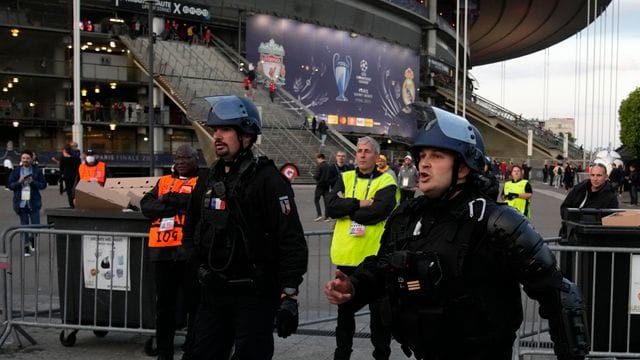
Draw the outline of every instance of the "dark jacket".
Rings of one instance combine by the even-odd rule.
[[[337,163],[334,163],[330,165],[329,172],[329,179],[330,187],[333,188],[338,180],[340,176],[340,174],[346,171],[355,169],[354,168],[354,166],[350,164],[345,164],[341,166],[338,166]]]
[[[314,180],[316,180],[317,187],[319,188],[328,190],[331,186],[330,177],[330,167],[326,161],[324,161],[316,166],[316,169],[313,175]]]
[[[353,302],[359,304],[381,297],[388,299],[391,311],[391,325],[395,338],[426,358],[431,358],[427,354],[450,355],[469,347],[497,346],[509,349],[523,318],[519,284],[523,283],[525,291],[536,298],[556,299],[540,295],[554,292],[559,288],[562,278],[553,261],[547,262],[547,269],[533,275],[524,270],[537,254],[522,256],[515,250],[516,240],[504,236],[519,236],[521,232],[532,231],[526,219],[514,209],[490,200],[479,199],[485,196],[470,185],[464,188],[454,199],[445,202],[430,200],[423,196],[402,203],[389,218],[378,255],[366,258],[351,277],[355,293]],[[430,254],[429,265],[419,272],[420,291],[403,292],[402,287],[395,286],[401,278],[412,281],[417,275],[417,253]],[[488,230],[504,216],[492,214],[503,214],[519,223],[506,224],[514,233],[501,231],[491,234]],[[542,238],[536,233],[526,235],[536,244],[531,246],[545,258],[553,257],[549,249],[542,245]],[[544,302],[552,314],[560,304]],[[413,255],[404,257],[398,255],[408,253]]]
[[[79,173],[79,167],[81,163],[80,158],[72,156],[67,157],[63,156],[60,160],[60,164],[59,166],[62,178],[69,184],[73,184],[78,181]]]
[[[563,220],[567,218],[567,208],[585,208],[608,209],[615,209],[619,207],[617,195],[615,191],[609,182],[606,182],[604,186],[597,192],[591,192],[591,183],[589,179],[587,179],[575,186],[567,195],[560,208],[561,210],[561,217]],[[585,197],[587,198],[583,205]]]
[[[600,190],[596,192],[591,192],[591,183],[588,178],[577,185],[568,193],[560,207],[561,217],[565,221],[567,218],[568,208],[584,208],[607,209],[615,209],[619,207],[617,193],[610,182],[606,182]],[[566,226],[563,221],[559,234],[560,237],[566,237]]]
[[[184,228],[183,246],[195,248],[194,261],[198,262],[201,268],[228,279],[248,277],[254,278],[261,287],[269,290],[270,295],[277,295],[285,287],[297,288],[302,281],[302,277],[306,271],[308,253],[306,241],[290,184],[280,173],[271,160],[253,158],[250,151],[235,162],[228,173],[224,173],[224,163],[220,161],[214,163],[206,175],[201,175],[193,192]]]
[[[29,207],[34,211],[39,211],[42,206],[42,201],[40,191],[46,188],[47,184],[46,179],[41,169],[34,165],[32,165],[32,181],[30,185],[31,195],[30,193]],[[13,201],[13,208],[16,213],[19,211],[21,199],[22,183],[19,183],[21,165],[12,170],[7,181],[7,187],[14,192]]]

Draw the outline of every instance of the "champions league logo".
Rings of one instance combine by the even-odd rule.
[[[350,56],[345,56],[344,60],[340,60],[340,56],[339,53],[334,53],[333,58],[333,65],[334,75],[336,82],[338,92],[338,96],[336,97],[336,101],[341,101],[345,102],[349,100],[344,95],[347,89],[350,79],[351,72],[352,66],[352,62]]]

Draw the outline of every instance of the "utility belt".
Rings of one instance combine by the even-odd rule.
[[[206,290],[221,295],[258,295],[267,293],[269,289],[268,282],[261,276],[257,274],[249,276],[233,275],[229,275],[225,273],[212,270],[203,264],[199,266],[197,276],[198,280]]]

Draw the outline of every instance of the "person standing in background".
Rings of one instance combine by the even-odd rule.
[[[14,192],[13,203],[13,209],[19,217],[21,225],[35,225],[40,224],[40,210],[42,206],[42,200],[40,190],[46,189],[47,183],[42,171],[33,165],[33,152],[25,149],[21,151],[20,158],[20,166],[16,167],[11,173],[8,178],[7,187]],[[24,250],[24,256],[30,256],[35,251],[36,247],[35,241],[32,234],[28,236],[23,232]]]
[[[70,143],[63,148],[62,157],[59,164],[60,172],[66,193],[67,193],[69,207],[74,208],[75,186],[79,178],[79,169],[81,162],[79,157],[72,156],[73,150]]]

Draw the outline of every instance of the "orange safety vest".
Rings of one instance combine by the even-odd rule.
[[[100,186],[104,186],[106,179],[106,164],[99,160],[95,166],[89,166],[83,163],[79,167],[79,172],[80,180],[91,182],[98,182]]]
[[[172,218],[162,218],[154,220],[150,228],[148,245],[150,248],[171,247],[181,246],[183,237],[182,228],[184,224],[185,214],[177,214]],[[158,198],[170,192],[177,193],[190,194],[195,186],[198,178],[194,177],[186,179],[180,179],[169,175],[165,175],[158,181]]]

